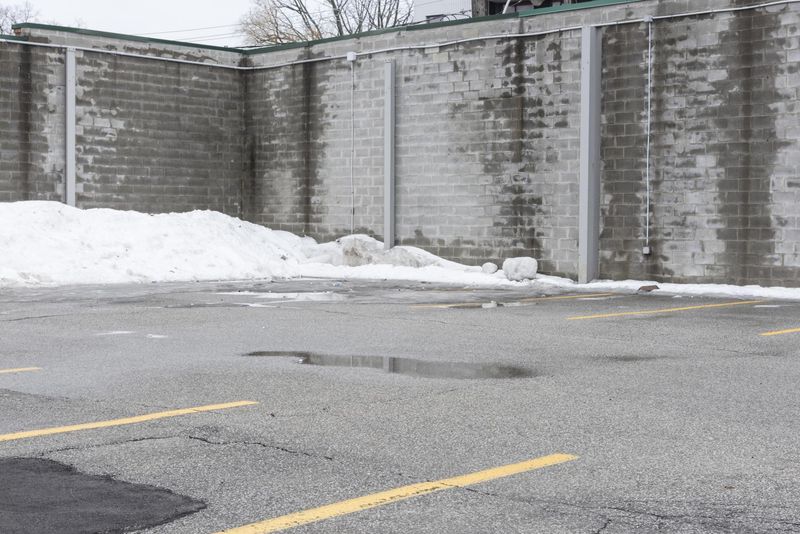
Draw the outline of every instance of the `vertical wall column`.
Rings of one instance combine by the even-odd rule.
[[[601,60],[601,42],[600,30],[595,27],[583,27],[582,32],[581,68],[580,171],[579,194],[579,236],[578,240],[579,254],[578,283],[586,283],[591,281],[599,276],[599,236],[600,214],[600,150]]]
[[[385,65],[384,104],[384,236],[384,249],[389,249],[395,245],[395,64],[393,60],[386,60]]]
[[[71,206],[76,206],[76,156],[75,152],[76,136],[76,61],[74,48],[67,48],[65,59],[65,132],[66,141],[65,154],[65,173],[64,202]]]

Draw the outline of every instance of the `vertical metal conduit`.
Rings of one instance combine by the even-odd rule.
[[[76,155],[75,150],[76,138],[76,61],[74,48],[66,48],[65,55],[65,168],[64,201],[67,205],[76,206]]]
[[[644,18],[648,28],[647,63],[647,80],[646,93],[647,97],[646,126],[646,169],[645,173],[646,191],[646,202],[645,209],[646,213],[645,236],[645,244],[642,251],[643,255],[647,255],[651,254],[650,243],[651,196],[650,154],[651,152],[651,115],[652,106],[651,102],[652,96],[652,46],[653,26],[654,18],[652,16]]]
[[[393,60],[386,60],[384,66],[384,179],[384,249],[387,250],[393,247],[395,242],[395,64]]]
[[[351,210],[350,216],[351,228],[351,234],[355,234],[355,200],[354,177],[355,153],[355,92],[356,88],[355,67],[355,58],[350,62],[351,68],[351,94],[350,109],[351,115],[350,119],[351,125],[350,176]]]

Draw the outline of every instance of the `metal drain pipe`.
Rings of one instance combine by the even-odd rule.
[[[650,244],[651,195],[651,180],[650,169],[651,139],[652,107],[651,103],[652,91],[652,39],[654,18],[649,16],[644,19],[648,27],[647,70],[647,85],[646,89],[647,93],[646,103],[647,107],[646,114],[646,169],[645,173],[646,191],[646,198],[645,209],[646,213],[645,238],[645,244],[642,250],[644,256],[650,255],[651,251]]]
[[[388,250],[394,246],[395,242],[395,129],[395,60],[387,59],[384,65],[384,152],[383,156],[384,162],[384,250]]]
[[[355,200],[354,177],[355,143],[355,91],[356,87],[355,66],[357,55],[355,52],[348,52],[346,56],[347,61],[350,62],[351,71],[350,117],[351,135],[350,158],[350,185],[351,207],[350,219],[351,225],[351,234],[355,234],[355,226],[354,222],[355,216]]]
[[[66,48],[65,53],[65,164],[64,201],[69,206],[76,206],[76,81],[76,52],[74,48]]]

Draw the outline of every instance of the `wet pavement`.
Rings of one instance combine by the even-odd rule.
[[[800,532],[799,398],[795,390],[800,376],[800,302],[568,291],[538,286],[485,289],[387,281],[293,280],[0,290],[0,476],[21,480],[0,493],[0,532],[87,532],[210,533],[266,521],[293,532]],[[51,484],[18,467],[33,462],[111,483],[172,495],[158,511],[94,492],[79,500],[93,506],[82,531],[24,520],[25,506],[38,496],[46,509],[59,514]],[[108,525],[106,511],[115,517],[142,512],[136,519]],[[313,510],[314,521],[300,523],[295,513]]]

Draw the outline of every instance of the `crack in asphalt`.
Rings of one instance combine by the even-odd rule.
[[[599,528],[592,530],[590,534],[601,534],[616,520],[601,513],[610,511],[629,516],[645,516],[664,522],[697,523],[711,522],[715,527],[728,528],[732,525],[733,516],[728,518],[703,514],[669,514],[625,508],[620,506],[602,505],[597,506],[543,499],[528,499],[480,490],[475,488],[442,483],[444,487],[462,491],[475,495],[497,499],[510,503],[529,504],[547,504],[568,507],[601,514],[604,522]],[[236,445],[255,446],[298,456],[335,461],[334,457],[258,441],[242,440],[230,440],[216,441],[202,436],[179,434],[180,435],[149,436],[96,444],[65,447],[47,450],[36,455],[40,457],[59,452],[78,451],[136,443],[175,439],[183,439],[216,446],[232,446]],[[758,517],[759,522],[769,522],[784,526],[791,532],[800,526],[800,522],[771,517]],[[415,480],[419,480],[411,475],[395,471],[395,476]]]
[[[239,445],[258,446],[267,449],[277,450],[285,453],[317,459],[324,459],[330,461],[334,460],[332,456],[322,455],[257,441],[234,440],[226,441],[215,441],[200,436],[179,434],[178,435],[154,436],[127,439],[95,444],[90,444],[49,449],[38,453],[37,457],[44,457],[50,454],[62,452],[77,451],[81,451],[106,447],[111,447],[133,443],[139,443],[149,441],[155,441],[175,439],[183,439],[202,442],[207,444],[221,446]]]
[[[53,314],[51,315],[27,316],[10,319],[6,319],[0,322],[15,322],[29,320],[57,317],[64,317],[73,315],[75,314]]]
[[[333,457],[325,455],[311,453],[306,451],[296,450],[276,445],[255,441],[242,441],[238,440],[228,441],[213,441],[207,438],[197,436],[189,435],[187,436],[180,436],[187,439],[199,441],[207,444],[219,446],[239,445],[258,446],[263,448],[276,450],[290,454],[303,456],[316,459],[324,459],[330,461],[334,461]]]
[[[603,525],[601,526],[597,529],[592,531],[591,534],[600,534],[612,523],[612,519],[610,518],[603,518],[605,519]]]
[[[725,529],[731,527],[733,522],[730,517],[728,521],[719,521],[728,518],[703,514],[663,514],[607,505],[593,506],[567,502],[542,499],[525,499],[502,494],[483,491],[468,487],[456,486],[444,484],[449,488],[462,490],[477,495],[499,499],[509,503],[528,504],[545,504],[561,506],[593,512],[603,515],[602,511],[611,511],[630,516],[642,516],[651,517],[659,521],[668,522],[672,521],[684,523],[701,523],[705,521],[713,522],[713,526]],[[786,527],[788,532],[793,532],[796,527],[800,527],[800,522],[773,517],[756,517],[760,524],[767,522],[776,523]],[[591,531],[591,534],[601,533],[610,526],[615,519],[603,516],[604,524],[595,530]]]
[[[110,447],[132,443],[148,441],[152,441],[174,439],[178,439],[184,436],[179,435],[170,435],[168,436],[153,436],[137,438],[133,438],[97,444],[93,444],[65,447],[45,450],[37,454],[37,456],[42,457],[49,454],[72,451],[80,451],[106,447]]]

